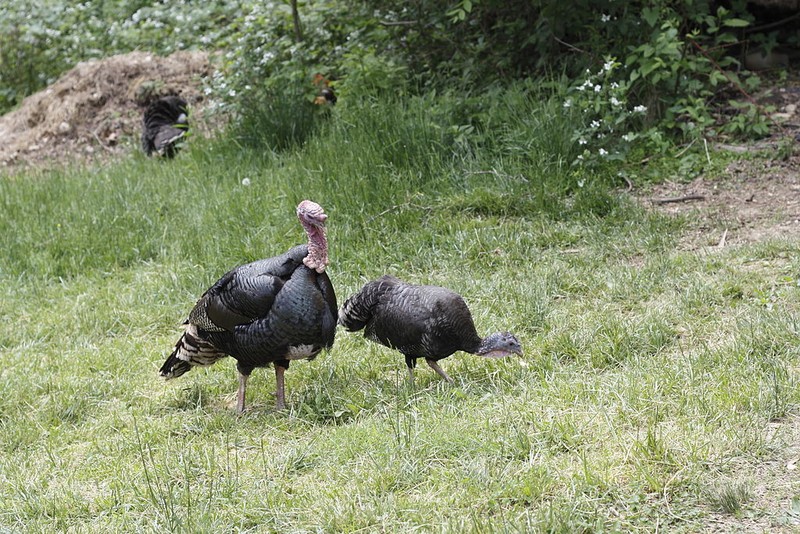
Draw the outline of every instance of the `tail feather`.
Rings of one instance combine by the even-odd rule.
[[[400,281],[395,278],[387,275],[375,280],[367,283],[361,290],[346,301],[340,310],[338,323],[344,327],[347,331],[357,331],[363,329],[372,317],[373,311],[376,305],[384,294],[389,291]]]
[[[174,378],[182,375],[189,371],[194,366],[209,366],[228,355],[221,352],[211,343],[200,336],[198,329],[195,325],[188,324],[185,331],[176,344],[175,348],[160,369],[160,375],[168,379]]]
[[[191,365],[189,362],[181,360],[176,356],[177,348],[167,359],[160,370],[160,375],[168,380],[182,375],[191,370]]]

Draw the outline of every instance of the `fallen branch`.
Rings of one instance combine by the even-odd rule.
[[[691,201],[700,201],[705,200],[705,196],[697,194],[688,195],[679,197],[675,197],[655,199],[651,199],[652,203],[660,205],[672,203],[677,203]]]

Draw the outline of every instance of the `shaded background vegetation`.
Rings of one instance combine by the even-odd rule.
[[[742,67],[747,52],[797,46],[799,34],[790,12],[760,10],[741,0],[723,3],[701,0],[664,0],[653,2],[474,0],[449,1],[419,0],[412,2],[340,0],[298,1],[299,27],[295,25],[290,2],[250,2],[243,0],[173,2],[92,0],[80,4],[51,0],[30,3],[6,2],[0,9],[0,111],[10,109],[28,94],[45,86],[78,61],[139,49],[165,54],[183,49],[219,50],[220,74],[214,84],[215,95],[228,101],[232,110],[252,109],[252,103],[281,94],[294,96],[314,91],[307,82],[314,71],[329,75],[342,95],[360,98],[438,90],[465,101],[491,87],[522,79],[559,80],[559,87],[578,87],[586,81],[586,68],[595,73],[611,60],[617,63],[613,81],[620,86],[628,111],[636,105],[645,106],[647,123],[658,127],[656,131],[640,130],[638,138],[651,150],[664,150],[662,135],[677,136],[679,140],[705,135],[759,136],[768,133],[767,113],[746,96],[757,89],[762,80]],[[590,118],[616,123],[618,136],[625,133],[626,120],[620,110],[603,108]],[[596,100],[582,103],[585,108],[602,106]]]

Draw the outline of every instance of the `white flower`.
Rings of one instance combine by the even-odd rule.
[[[628,142],[632,141],[635,137],[635,134],[631,133],[627,133],[622,136],[622,139],[627,142]]]
[[[613,89],[617,89],[619,88],[619,84],[616,82],[612,82],[611,84],[611,88]]]
[[[585,145],[589,142],[586,139],[582,138],[581,137],[578,141],[579,145]]]
[[[260,60],[260,64],[265,65],[275,57],[274,53],[270,51],[266,51]]]
[[[615,97],[613,95],[610,99],[611,104],[614,106],[618,106],[622,103]]]
[[[243,186],[247,186],[251,185],[251,181],[250,179],[246,177],[247,178],[242,179],[241,183]]]
[[[602,88],[600,84],[594,86],[594,90],[597,94],[598,93],[600,92]]]
[[[236,90],[234,89],[230,89],[228,93],[229,96],[231,97],[235,97],[236,95]]]
[[[205,87],[203,92],[204,92],[205,95],[210,95],[212,92],[213,91],[211,87]]]
[[[599,151],[598,151],[601,156],[606,156],[608,153],[606,149],[600,148]]]
[[[572,104],[571,99],[567,99],[563,104],[563,107],[566,108],[567,108],[571,107]]]
[[[601,17],[601,22],[605,23],[610,21],[611,20],[611,16],[607,14],[602,14]]]
[[[634,107],[633,111],[637,113],[643,113],[647,111],[647,107],[643,105],[638,105]]]
[[[608,61],[604,63],[603,70],[607,72],[610,72],[614,67],[614,62],[612,61]]]
[[[593,120],[590,125],[591,127],[591,128],[595,129],[599,127],[600,126],[600,122],[597,120]]]

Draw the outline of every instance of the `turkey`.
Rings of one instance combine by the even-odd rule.
[[[178,96],[168,96],[160,98],[148,106],[144,113],[143,122],[142,147],[145,153],[150,156],[154,153],[169,158],[174,157],[178,149],[178,143],[188,130],[187,103],[184,99]]]
[[[330,82],[321,74],[318,73],[314,75],[313,82],[318,92],[313,102],[317,105],[335,105],[337,101],[337,98],[333,90],[330,86]]]
[[[274,365],[276,380],[276,409],[285,409],[284,373],[293,359],[313,359],[324,349],[330,349],[333,345],[337,320],[337,304],[333,286],[325,270],[328,263],[325,221],[327,217],[320,205],[305,199],[297,207],[297,215],[308,236],[308,244],[295,246],[284,254],[237,267],[227,273],[202,295],[190,313],[184,332],[159,372],[166,380],[182,375],[195,366],[208,366],[229,355],[236,359],[239,376],[237,411],[241,413],[245,407],[246,382],[254,368]]]
[[[365,285],[360,291],[345,302],[339,314],[339,323],[349,331],[365,330],[364,337],[397,350],[403,354],[409,370],[409,379],[413,384],[414,378],[413,372],[417,358],[424,358],[428,365],[449,383],[454,382],[437,362],[459,350],[492,358],[497,358],[514,354],[522,356],[521,345],[515,336],[508,332],[494,333],[482,339],[478,334],[469,309],[460,295],[443,287],[408,284],[394,277],[386,275]]]

